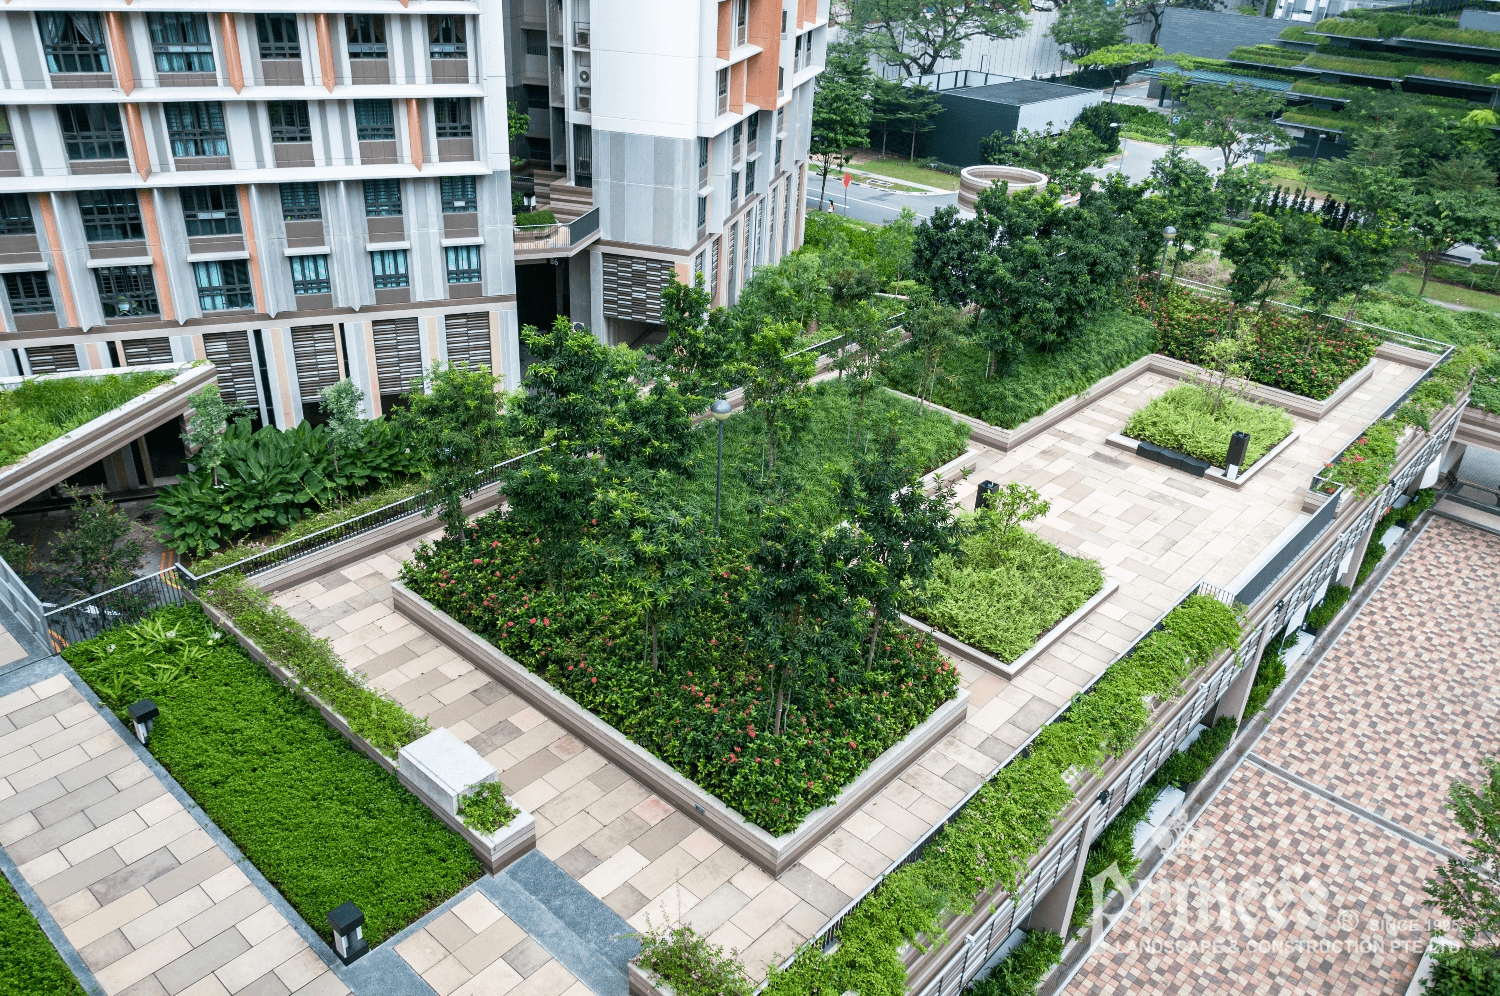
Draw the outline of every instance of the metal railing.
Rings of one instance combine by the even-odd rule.
[[[600,225],[600,209],[595,207],[573,221],[531,226],[515,226],[513,240],[515,251],[522,252],[569,248],[579,244],[587,237],[599,231]]]
[[[46,613],[47,642],[55,653],[66,646],[98,636],[111,629],[136,623],[163,606],[180,604],[188,600],[197,580],[180,565],[174,565],[154,574],[139,578],[118,587]]]
[[[34,639],[44,647],[50,644],[42,605],[39,599],[19,577],[5,560],[0,559],[0,602],[19,622]]]

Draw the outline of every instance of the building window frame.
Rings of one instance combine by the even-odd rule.
[[[440,190],[443,213],[477,213],[477,181],[475,176],[452,176],[440,178]]]
[[[275,13],[256,13],[255,18],[259,59],[301,59],[300,34],[295,13]]]
[[[91,11],[63,11],[59,12],[36,12],[36,18],[48,72],[55,74],[78,73],[110,73],[110,62],[102,24],[98,14]]]
[[[284,221],[322,220],[322,216],[319,186],[315,181],[301,183],[283,183],[279,185],[280,200]]]
[[[233,186],[196,186],[179,188],[186,232],[189,237],[242,234],[238,189]]]
[[[708,196],[699,196],[697,199],[697,228],[701,231],[706,228],[708,209]]]
[[[434,120],[437,138],[461,138],[472,137],[472,101],[466,97],[434,98],[432,102]]]
[[[375,290],[405,288],[410,286],[410,277],[408,269],[408,255],[406,249],[374,250],[369,253]]]
[[[312,134],[308,101],[286,100],[284,101],[267,101],[267,107],[272,143],[303,143],[312,141]]]
[[[353,103],[357,137],[359,141],[394,141],[396,136],[393,106],[390,99],[355,99]]]
[[[293,286],[294,295],[326,294],[331,292],[331,279],[328,263],[330,257],[326,254],[307,254],[288,257]]]
[[[752,195],[755,191],[756,170],[757,160],[750,160],[745,164],[744,171],[744,194],[747,198]]]
[[[3,274],[8,300],[13,314],[55,313],[56,309],[47,270]]]
[[[159,316],[160,310],[151,266],[146,264],[95,268],[94,273],[101,304],[106,318],[129,318]]]
[[[465,15],[428,15],[429,43],[429,58],[434,59],[467,59],[467,45],[466,41],[467,25]]]
[[[717,114],[721,115],[729,112],[729,98],[730,72],[728,68],[718,70],[716,82]]]
[[[176,158],[221,157],[229,155],[227,136],[222,103],[218,101],[192,101],[188,102],[169,102],[163,104],[172,155]]]
[[[345,14],[347,51],[349,59],[388,59],[385,18],[384,14]]]
[[[248,260],[242,259],[223,260],[191,263],[200,306],[203,312],[254,310],[255,305]]]
[[[59,104],[56,108],[66,152],[70,161],[128,159],[128,151],[123,123],[118,105],[110,103],[92,103],[88,104]]]
[[[15,235],[34,234],[36,230],[28,196],[23,193],[13,193],[9,194],[0,194],[0,235]]]
[[[87,243],[144,240],[144,226],[137,193],[133,188],[108,190],[79,191],[75,194],[84,228]]]
[[[480,282],[482,278],[481,246],[476,245],[445,246],[445,257],[448,284],[474,283]]]
[[[211,38],[206,14],[199,12],[165,11],[148,13],[147,18],[155,68],[158,73],[214,73],[216,69]]]
[[[530,29],[523,29],[523,41],[526,56],[548,57],[548,45],[545,31]]]
[[[363,187],[366,217],[384,217],[399,216],[403,214],[402,196],[400,180],[392,178],[363,181]]]

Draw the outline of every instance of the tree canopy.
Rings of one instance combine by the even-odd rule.
[[[966,42],[975,36],[1002,39],[1017,37],[1026,30],[1029,4],[1022,0],[853,0],[850,29],[883,61],[902,70],[905,75],[917,76],[933,73],[942,60],[960,58]]]

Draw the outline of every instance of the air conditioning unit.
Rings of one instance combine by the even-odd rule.
[[[575,31],[575,47],[585,48],[590,47],[590,31],[586,28],[577,28]]]
[[[587,111],[591,110],[591,96],[589,93],[580,91],[576,97],[576,109],[582,111]]]
[[[578,81],[580,85],[586,86],[590,84],[591,76],[591,72],[587,67],[578,69]]]

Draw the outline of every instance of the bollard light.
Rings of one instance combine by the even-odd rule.
[[[159,710],[153,700],[146,698],[129,705],[127,710],[137,739],[143,746],[147,745],[150,732],[159,714]]]
[[[995,503],[995,497],[1000,489],[998,484],[991,480],[985,480],[979,484],[974,509],[993,508]]]
[[[1243,431],[1235,431],[1231,436],[1228,447],[1226,465],[1226,476],[1228,480],[1233,481],[1237,479],[1240,469],[1244,462],[1251,436]]]
[[[334,949],[345,966],[369,952],[369,946],[363,936],[362,930],[365,920],[363,913],[354,903],[347,901],[327,915],[328,921],[334,933]]]

